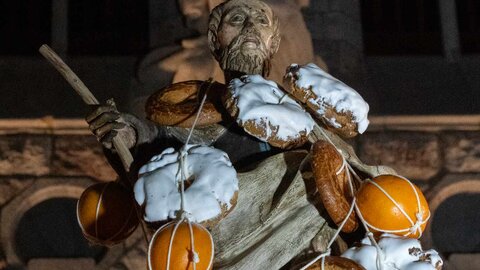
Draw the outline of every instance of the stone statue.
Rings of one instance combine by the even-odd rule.
[[[225,0],[179,0],[180,11],[184,16],[186,26],[201,35],[197,37],[182,40],[180,45],[158,48],[146,55],[139,65],[137,73],[137,80],[133,92],[134,97],[131,102],[131,112],[140,117],[144,116],[144,106],[146,98],[154,91],[172,83],[190,80],[205,80],[211,77],[216,81],[224,83],[224,76],[222,70],[210,52],[207,40],[208,17],[211,10]],[[314,62],[323,69],[328,70],[325,62],[318,56],[314,55],[311,37],[303,19],[301,8],[308,6],[308,1],[302,0],[264,0],[270,6],[279,19],[281,31],[281,42],[278,51],[271,61],[271,68],[270,73],[266,78],[281,83],[286,67],[293,63],[301,64]]]
[[[216,245],[214,268],[219,269],[278,269],[286,265],[290,260],[303,251],[312,247],[312,240],[318,252],[324,248],[334,231],[320,214],[324,210],[309,197],[314,191],[307,178],[302,177],[301,169],[307,152],[303,150],[288,152],[272,156],[276,149],[265,153],[264,143],[248,135],[233,122],[214,125],[196,130],[191,142],[209,144],[221,149],[228,153],[234,164],[239,164],[246,159],[250,161],[253,155],[257,158],[271,156],[259,164],[254,170],[246,170],[238,175],[240,188],[237,204],[233,211],[211,231]],[[261,74],[266,76],[275,70],[272,57],[281,47],[280,23],[270,6],[260,0],[230,0],[213,9],[208,26],[208,47],[224,72],[225,81],[246,74]],[[105,105],[97,108],[86,118],[93,132],[107,149],[111,149],[111,139],[115,136],[124,136],[133,152],[148,148],[157,141],[164,144],[183,143],[189,130],[184,128],[159,126],[128,114],[121,114],[113,106]],[[136,162],[142,159],[136,154]],[[238,150],[238,145],[242,145],[242,151]],[[141,151],[141,155],[146,156],[145,152]],[[157,153],[161,150],[156,148]]]

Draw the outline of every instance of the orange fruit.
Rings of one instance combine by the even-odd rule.
[[[407,236],[413,238],[419,238],[426,226],[430,215],[428,204],[423,194],[419,188],[405,178],[393,175],[380,175],[367,182],[362,185],[356,196],[357,209],[363,217],[372,232],[382,232],[391,233],[402,236]],[[397,205],[380,189],[383,189],[399,205]]]
[[[167,224],[158,229],[153,236],[149,246],[148,255],[148,262],[149,270],[156,270],[167,269],[167,263],[169,263],[169,270],[189,270],[193,269],[194,255],[192,251],[191,238],[191,234],[188,222],[184,221],[178,222],[174,221]],[[191,223],[191,228],[193,233],[194,249],[198,259],[196,265],[196,270],[203,270],[212,269],[214,249],[214,246],[212,238],[208,230],[199,224]],[[169,252],[170,242],[171,244],[170,257]],[[178,223],[176,231],[173,231]]]
[[[117,182],[110,182],[95,184],[87,188],[82,194],[77,204],[77,219],[84,235],[89,241],[95,244],[108,245],[113,245],[121,242],[131,235],[138,225],[139,221],[135,211],[136,206],[132,193]]]

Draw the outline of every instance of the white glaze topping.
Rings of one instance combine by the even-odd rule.
[[[314,121],[308,113],[295,101],[284,92],[279,87],[274,81],[265,80],[261,75],[246,75],[239,79],[235,79],[230,82],[229,88],[239,110],[237,121],[240,125],[249,120],[254,120],[259,126],[267,126],[266,137],[258,139],[265,141],[271,136],[272,132],[269,128],[270,124],[275,127],[278,126],[278,131],[276,135],[279,139],[286,141],[300,137],[300,132],[305,132],[305,134],[309,134],[313,128]],[[266,125],[261,125],[261,123],[266,123]]]
[[[320,109],[316,113],[321,117],[324,113],[322,104],[326,103],[334,107],[337,112],[344,112],[351,111],[359,133],[363,133],[367,129],[369,122],[367,117],[369,109],[369,105],[364,100],[356,91],[342,82],[332,76],[314,64],[311,63],[303,66],[299,66],[298,64],[292,64],[288,70],[291,68],[300,67],[298,71],[295,75],[298,79],[296,81],[296,85],[301,88],[306,89],[312,88],[312,90],[317,97],[316,100],[310,100],[308,101],[319,105]],[[340,124],[333,122],[330,118],[329,121],[333,126],[337,126]],[[290,72],[287,76],[294,76]]]
[[[192,184],[185,190],[184,197],[185,211],[191,215],[192,221],[200,222],[214,218],[221,213],[221,205],[231,208],[230,201],[238,189],[238,182],[237,175],[226,153],[218,149],[211,147],[199,145],[188,145],[185,170],[186,178],[194,177]],[[134,191],[136,201],[141,205],[145,203],[145,214],[144,219],[149,222],[161,221],[170,218],[175,218],[180,206],[181,197],[179,190],[181,176],[179,162],[179,152],[172,148],[168,148],[158,155],[153,157],[148,163],[141,167],[138,180],[135,184]]]
[[[437,265],[443,265],[443,261],[435,250],[431,250],[423,251],[420,243],[417,239],[402,237],[390,234],[383,234],[378,242],[379,247],[382,249],[384,255],[383,270],[435,270]],[[377,252],[375,246],[373,246],[368,238],[364,238],[360,247],[353,247],[344,252],[342,256],[353,260],[362,265],[367,270],[377,270],[376,260],[377,256]]]

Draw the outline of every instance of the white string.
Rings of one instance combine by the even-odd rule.
[[[321,265],[321,269],[323,270],[324,268],[324,262],[325,257],[329,256],[331,252],[330,248],[327,249],[327,250],[316,257],[310,262],[301,268],[300,270],[304,270],[311,266],[312,265],[317,261],[320,259],[322,259]]]
[[[353,199],[349,210],[346,216],[341,223],[335,232],[334,236],[330,240],[326,247],[326,251],[320,254],[299,270],[304,270],[306,269],[320,259],[321,259],[321,269],[324,270],[325,268],[325,258],[331,254],[331,247],[341,231],[345,225],[348,221],[355,208],[356,204],[356,200],[355,196],[351,177],[349,171],[353,169],[349,165],[339,149],[336,148],[334,144],[330,140],[330,142],[338,153],[342,159],[342,164],[339,170],[337,170],[336,175],[341,174],[344,169],[348,169],[346,172],[347,179]]]
[[[367,237],[368,237],[372,245],[376,248],[377,252],[377,256],[376,261],[377,269],[382,270],[383,268],[384,256],[383,251],[378,244],[369,228],[369,224],[365,221],[361,212],[359,209],[357,204],[355,202],[355,209],[358,216],[367,233]]]
[[[321,269],[324,270],[324,263],[325,257],[330,255],[331,250],[331,246],[346,223],[352,213],[353,209],[355,209],[362,224],[367,232],[367,236],[372,244],[377,250],[376,264],[378,270],[383,270],[383,267],[385,259],[384,252],[378,244],[369,228],[382,232],[408,232],[405,236],[418,232],[420,237],[422,234],[421,226],[429,220],[430,216],[430,212],[425,220],[423,220],[423,209],[422,209],[418,193],[412,183],[407,179],[399,175],[398,177],[408,182],[414,191],[417,202],[418,212],[415,214],[417,219],[414,223],[410,217],[390,195],[376,183],[369,179],[365,180],[373,184],[387,196],[408,220],[412,226],[410,228],[398,230],[383,230],[371,225],[366,221],[357,205],[350,173],[360,182],[363,182],[346,160],[341,151],[336,146],[323,130],[319,128],[320,131],[328,142],[333,145],[342,158],[342,166],[337,170],[336,175],[339,175],[346,167],[348,168],[347,175],[347,179],[353,199],[349,212],[335,232],[334,236],[330,241],[325,252],[322,253],[315,258],[300,270],[304,270],[320,259],[322,259],[321,265]]]
[[[193,123],[185,144],[185,146],[189,144],[188,143],[193,133],[193,131],[196,125],[203,107],[206,100],[207,94],[209,91],[212,85],[212,78],[211,78],[206,82],[209,84],[207,89],[203,97],[196,115],[196,117]]]
[[[189,239],[191,240],[192,252],[192,259],[191,257],[193,264],[193,268],[196,269],[196,265],[200,260],[198,254],[195,250],[194,243],[194,238],[192,237]],[[188,223],[190,233],[190,235],[193,236],[193,232],[192,225],[189,221]]]
[[[188,145],[184,145],[180,150],[179,157],[179,169],[181,174],[180,181],[180,209],[180,216],[181,214],[182,216],[185,211],[185,206],[184,187],[184,181],[186,181],[186,175],[187,159],[187,155],[188,153],[186,147]]]
[[[356,179],[357,180],[361,183],[364,181],[362,180],[351,166],[351,165],[347,163],[347,167],[348,167],[350,172]]]
[[[429,221],[430,215],[429,211],[427,218],[423,219],[423,211],[418,193],[416,189],[410,181],[404,177],[399,175],[395,175],[408,183],[411,187],[414,192],[416,198],[417,204],[417,208],[418,212],[415,213],[416,218],[416,222],[413,222],[409,215],[405,212],[403,208],[382,188],[377,184],[369,179],[366,180],[373,184],[383,192],[394,204],[401,212],[405,216],[412,226],[410,228],[397,230],[383,230],[375,227],[370,224],[364,220],[370,227],[378,231],[387,233],[408,232],[405,236],[418,232],[418,239],[422,236],[421,226]],[[361,182],[362,182],[356,173],[352,168],[346,161],[344,156],[342,154],[343,162],[340,172],[345,164],[349,167],[350,172]],[[323,130],[322,128],[319,128],[320,132],[323,134],[327,141],[331,143],[337,151],[341,154],[341,150],[339,150]],[[349,181],[350,187],[353,184]],[[359,212],[358,208],[356,212]]]
[[[418,237],[419,239],[422,235],[421,225],[422,225],[427,222],[430,217],[430,210],[427,217],[425,221],[423,221],[423,217],[424,213],[423,214],[423,209],[421,206],[419,195],[416,188],[413,185],[409,180],[403,177],[399,177],[404,180],[410,185],[413,190],[416,197],[417,203],[417,207],[418,211],[415,215],[417,219],[416,223],[415,223],[410,230],[410,233],[416,233],[418,230],[419,235]]]
[[[331,144],[338,153],[342,159],[342,165],[338,171],[337,170],[337,175],[343,170],[344,166],[347,166],[351,174],[352,173],[354,175],[355,179],[359,181],[360,183],[363,182],[356,172],[353,169],[350,165],[346,160],[345,156],[343,155],[343,151],[337,148],[337,147],[330,138],[324,131],[320,126],[318,129],[322,134],[327,141]],[[352,196],[354,196],[353,191],[353,187],[351,181],[350,184],[349,182],[351,189],[352,193]]]
[[[400,211],[404,215],[411,225],[410,227],[405,229],[391,230],[379,229],[365,221],[372,229],[383,232],[388,233],[398,233],[407,232],[402,236],[407,236],[418,232],[418,238],[422,237],[422,233],[421,226],[429,221],[430,215],[429,211],[427,218],[423,218],[424,213],[421,205],[419,196],[417,191],[411,182],[407,179],[401,176],[397,176],[409,184],[413,190],[416,197],[417,203],[417,212],[415,213],[416,219],[415,223],[411,218],[405,211],[391,195],[379,185],[369,179],[366,180],[372,184],[380,190]]]
[[[322,259],[322,270],[324,269],[324,259],[325,257],[330,255],[331,249],[331,247],[341,231],[344,226],[347,222],[351,214],[352,214],[356,204],[356,199],[354,198],[353,197],[352,204],[346,217],[342,222],[329,242],[326,248],[326,251],[322,253],[316,257],[306,265],[301,268],[300,270],[304,270],[306,269],[320,259]]]
[[[374,182],[371,179],[367,179],[366,181],[378,188],[400,211],[407,219],[413,227],[414,222],[413,221],[410,217],[405,211],[393,197],[384,189],[378,184]]]
[[[337,151],[341,157],[342,159],[342,164],[338,170],[337,169],[336,175],[340,175],[340,174],[345,168],[347,163],[346,160],[340,152],[334,147]]]
[[[166,269],[169,270],[170,268],[170,267],[171,249],[173,245],[173,241],[177,230],[182,221],[176,223],[172,232],[171,238],[170,239],[168,251],[167,256]]]
[[[99,217],[100,209],[102,202],[104,193],[109,185],[111,184],[109,183],[107,183],[103,188],[100,194],[100,196],[97,202],[96,210],[95,215],[95,238],[96,236],[99,240],[98,229],[98,221]]]
[[[353,186],[349,173],[347,173],[347,180],[348,180],[353,199],[351,207],[355,209],[358,216],[367,233],[367,236],[375,247],[377,251],[377,260],[376,258],[377,269],[381,270],[383,269],[384,255],[382,250],[374,238],[372,233],[371,233],[367,224],[361,213],[358,208],[356,201],[356,198],[354,193]],[[322,128],[318,128],[322,134],[327,140],[328,142],[332,144],[337,151],[341,156],[349,171],[360,183],[363,182],[358,175],[348,163],[343,155],[341,150],[337,148],[337,147],[323,130]],[[343,221],[348,220],[349,216],[348,214]],[[324,270],[324,266],[322,262],[322,270]],[[336,230],[338,232],[342,229],[340,228]]]
[[[192,254],[193,270],[196,270],[196,265],[200,260],[198,254],[195,250],[194,243],[194,235],[192,225],[190,219],[191,214],[185,211],[185,199],[184,195],[185,191],[184,182],[186,179],[188,149],[188,144],[190,140],[198,120],[204,104],[206,100],[207,94],[212,84],[212,80],[211,78],[206,82],[209,84],[207,89],[203,97],[198,110],[196,116],[184,145],[179,151],[179,155],[178,159],[179,163],[179,170],[176,174],[180,173],[180,204],[179,219],[175,226],[170,240],[168,253],[167,256],[167,265],[166,269],[169,270],[170,265],[171,253],[171,248],[173,244],[173,240],[178,227],[182,222],[187,222],[189,230],[190,238],[190,242],[192,250]],[[213,245],[212,247],[212,254],[213,252]]]

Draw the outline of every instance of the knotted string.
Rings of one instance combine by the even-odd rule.
[[[208,87],[202,99],[197,112],[195,119],[189,132],[189,134],[184,144],[179,151],[178,162],[179,160],[179,168],[177,172],[177,179],[180,173],[180,209],[177,216],[177,221],[172,232],[170,240],[169,247],[167,255],[167,262],[166,269],[169,270],[170,268],[171,250],[173,244],[173,240],[176,232],[180,224],[184,222],[187,222],[189,228],[190,238],[190,242],[192,249],[191,259],[193,263],[193,269],[196,270],[196,264],[200,261],[198,253],[195,251],[194,240],[194,235],[192,225],[191,223],[192,215],[185,210],[185,188],[184,183],[187,179],[186,175],[188,164],[187,165],[188,148],[188,144],[190,140],[197,123],[205,102],[206,100],[207,94],[211,88],[213,79],[211,78],[205,83],[208,83]]]
[[[339,155],[342,159],[342,164],[335,174],[338,176],[346,169],[348,169],[346,173],[347,179],[352,197],[353,197],[351,205],[349,210],[346,216],[337,229],[327,245],[326,250],[320,254],[312,260],[307,264],[300,269],[304,270],[306,269],[320,259],[321,259],[321,269],[324,270],[325,262],[325,258],[331,254],[331,247],[341,231],[347,222],[350,216],[353,212],[356,204],[356,200],[353,186],[351,176],[349,172],[353,170],[348,163],[343,155],[342,156],[341,150],[337,149],[337,148],[325,134],[324,135],[331,144],[332,144]],[[356,173],[352,174],[358,179],[356,180],[361,181],[361,180]]]
[[[410,223],[411,227],[405,229],[395,230],[385,230],[377,228],[368,223],[364,218],[356,202],[356,198],[354,192],[353,185],[350,173],[355,177],[358,182],[363,182],[351,166],[346,160],[342,152],[332,141],[322,128],[318,128],[329,143],[333,145],[342,158],[342,166],[337,170],[336,175],[338,175],[346,168],[348,169],[347,174],[347,178],[352,196],[353,197],[350,209],[348,213],[336,231],[334,235],[328,244],[325,252],[322,253],[316,257],[300,270],[304,270],[320,259],[322,259],[321,265],[321,269],[324,270],[324,265],[325,257],[330,255],[331,250],[331,246],[348,220],[354,209],[358,216],[367,233],[366,234],[370,241],[377,251],[376,263],[377,269],[382,270],[385,263],[385,255],[383,251],[376,241],[370,228],[380,232],[393,233],[406,232],[405,236],[417,233],[419,234],[418,239],[422,234],[421,226],[430,220],[430,212],[428,212],[428,216],[424,219],[424,212],[421,206],[420,199],[417,190],[409,180],[402,176],[394,175],[406,181],[410,185],[414,192],[416,199],[418,212],[415,213],[416,220],[415,223],[394,198],[386,191],[376,183],[369,179],[365,180],[372,184],[380,190],[397,207]]]
[[[415,213],[416,220],[415,223],[412,219],[399,204],[388,192],[379,185],[371,180],[366,178],[366,181],[372,184],[377,188],[398,208],[402,214],[409,222],[411,226],[405,229],[391,230],[380,229],[372,225],[365,221],[366,224],[371,228],[375,230],[387,233],[406,233],[402,236],[408,236],[412,234],[418,233],[418,238],[422,237],[422,233],[421,226],[429,221],[430,215],[430,211],[425,219],[423,217],[425,213],[424,212],[421,206],[420,199],[417,190],[410,181],[405,178],[401,176],[397,176],[409,184],[413,190],[416,198],[418,212]]]

